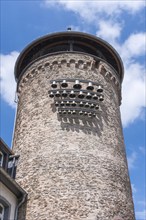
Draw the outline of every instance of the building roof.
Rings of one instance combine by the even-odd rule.
[[[1,167],[0,165],[0,182],[2,182],[11,192],[17,196],[17,198],[21,198],[24,194],[27,194],[19,185],[7,172],[7,167]],[[0,147],[1,151],[6,153],[8,156],[9,157],[10,155],[14,155],[14,153],[12,151],[3,140],[4,139],[0,138]]]
[[[59,32],[46,35],[37,39],[28,45],[20,54],[16,62],[15,69],[15,78],[18,83],[24,71],[30,64],[46,55],[50,55],[58,53],[62,53],[71,52],[89,54],[92,56],[99,58],[105,61],[113,67],[117,74],[121,82],[122,82],[124,73],[122,60],[121,59],[119,55],[113,47],[108,43],[100,38],[93,35],[81,32],[71,31],[66,31],[64,32]]]
[[[25,194],[27,194],[19,185],[14,179],[10,177],[6,171],[1,167],[0,168],[0,182],[2,182],[14,195],[15,193],[15,195],[18,199],[20,198]]]
[[[5,152],[11,155],[15,154],[13,152],[7,145],[1,137],[0,140],[0,149]]]

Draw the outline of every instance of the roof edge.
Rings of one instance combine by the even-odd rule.
[[[56,32],[49,34],[45,35],[34,40],[25,47],[19,55],[16,61],[14,69],[14,73],[16,82],[18,81],[18,76],[17,78],[18,72],[18,67],[21,60],[23,60],[31,48],[35,47],[39,43],[42,41],[43,42],[48,39],[53,37],[68,36],[80,36],[93,41],[97,42],[101,42],[106,48],[111,50],[117,59],[119,63],[121,72],[121,82],[123,81],[124,71],[124,66],[121,58],[117,51],[116,51],[112,45],[111,45],[106,41],[94,35],[88,33],[75,31],[65,31],[61,32]]]

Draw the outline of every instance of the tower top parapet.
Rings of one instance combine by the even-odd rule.
[[[30,64],[39,59],[45,56],[62,53],[79,53],[88,54],[94,57],[99,60],[103,60],[109,64],[115,71],[120,81],[121,82],[122,82],[124,73],[123,64],[121,59],[119,55],[113,47],[108,43],[100,38],[93,35],[81,32],[74,31],[70,30],[72,31],[59,32],[51,34],[46,35],[37,39],[28,45],[20,54],[17,60],[15,67],[15,78],[18,83],[20,81],[19,80],[23,74],[23,72]]]

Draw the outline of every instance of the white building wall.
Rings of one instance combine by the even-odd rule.
[[[11,207],[10,214],[10,218],[7,220],[14,220],[16,206],[17,204],[17,198],[6,186],[2,183],[0,183],[0,195],[4,198],[10,203]]]

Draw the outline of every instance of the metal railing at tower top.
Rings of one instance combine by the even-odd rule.
[[[34,41],[25,48],[20,54],[17,60],[15,67],[15,77],[17,81],[25,68],[31,63],[43,57],[59,53],[80,53],[90,55],[96,58],[103,60],[113,67],[113,68],[117,73],[117,75],[119,78],[121,82],[123,78],[123,64],[120,57],[114,48],[106,42],[99,38],[92,35],[80,32],[76,32],[70,31],[68,32],[60,32],[52,34],[47,35],[38,39]]]

